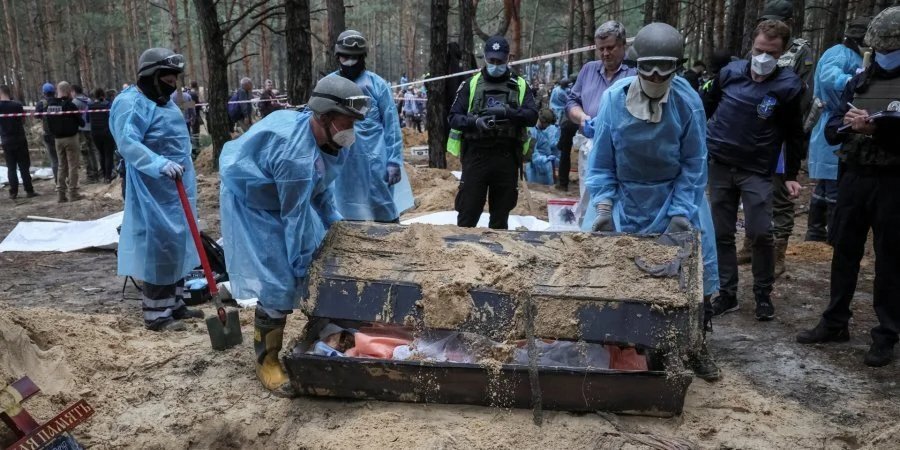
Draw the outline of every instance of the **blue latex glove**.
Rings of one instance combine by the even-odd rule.
[[[595,131],[593,123],[593,118],[589,118],[589,119],[585,121],[583,128],[583,135],[588,138],[592,139],[594,136]]]
[[[167,161],[164,166],[160,169],[160,173],[169,177],[173,179],[181,178],[184,171],[184,167],[171,161]]]
[[[388,163],[386,167],[386,174],[385,179],[389,186],[393,185],[401,181],[401,174],[400,167],[396,164]]]
[[[547,157],[547,161],[551,162],[555,162],[559,159],[554,155],[550,155],[548,156]]]

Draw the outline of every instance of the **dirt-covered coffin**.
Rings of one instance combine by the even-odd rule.
[[[699,343],[702,302],[701,261],[697,237],[689,233],[665,237],[590,233],[512,232],[416,224],[409,226],[341,222],[332,227],[311,268],[309,300],[303,307],[313,329],[324,319],[331,322],[393,324],[421,330],[456,330],[475,333],[499,342],[538,338],[634,346],[647,355],[648,372],[634,373],[578,368],[539,367],[545,407],[553,409],[622,411],[661,415],[680,413],[690,376],[684,373],[678,357]],[[477,365],[420,361],[374,361],[361,358],[329,358],[307,354],[315,339],[309,328],[285,361],[295,386],[306,394],[391,400],[492,404],[484,389],[499,380],[509,386],[510,406],[528,406],[530,391],[526,366],[503,363],[494,371]],[[438,390],[415,380],[440,381]]]

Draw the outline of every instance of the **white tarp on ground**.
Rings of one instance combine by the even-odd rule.
[[[401,224],[407,225],[415,223],[424,223],[436,225],[456,225],[457,221],[457,211],[441,211],[402,221]],[[544,221],[532,216],[526,216],[510,215],[508,222],[508,229],[513,230],[523,227],[531,231],[546,231],[550,226],[549,222]],[[488,228],[489,216],[487,213],[482,213],[476,227],[484,228]]]
[[[28,171],[31,173],[32,179],[53,179],[53,174],[51,168],[41,168],[33,167]],[[8,168],[5,166],[0,166],[0,186],[3,186],[9,183],[8,174]],[[20,184],[22,179],[21,176],[21,172],[17,171],[18,177]]]
[[[90,248],[116,248],[118,241],[118,235],[116,228],[122,223],[123,211],[99,219],[90,221],[77,221],[65,223],[55,222],[20,222],[0,244],[0,252],[16,251],[29,252],[67,252]]]

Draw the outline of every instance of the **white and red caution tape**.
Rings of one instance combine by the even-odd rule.
[[[519,65],[542,60],[556,58],[565,56],[572,54],[580,53],[594,50],[597,47],[594,45],[587,46],[578,48],[549,54],[542,55],[510,62],[509,65]],[[407,86],[435,81],[466,75],[473,74],[481,70],[482,69],[473,69],[451,74],[433,77],[421,80],[412,81],[391,86],[391,88],[401,88]]]

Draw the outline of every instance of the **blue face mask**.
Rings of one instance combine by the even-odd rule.
[[[900,67],[900,50],[896,50],[889,53],[875,53],[875,60],[881,68],[887,71],[892,71]]]
[[[490,76],[495,77],[499,77],[503,75],[507,70],[507,64],[496,65],[488,63],[486,67],[487,72]]]

